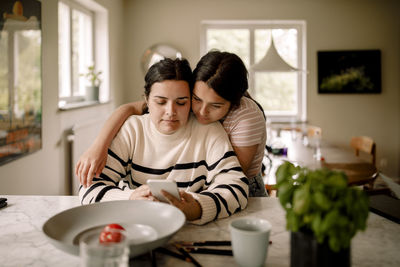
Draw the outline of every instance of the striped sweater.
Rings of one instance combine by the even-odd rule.
[[[202,209],[201,218],[192,222],[196,224],[203,224],[216,219],[226,217],[247,207],[248,189],[248,181],[243,172],[230,144],[228,137],[220,123],[215,123],[204,125],[197,122],[193,115],[189,116],[187,125],[170,135],[159,133],[147,114],[142,116],[131,116],[124,124],[110,146],[106,165],[99,178],[93,178],[93,183],[89,188],[79,187],[79,197],[82,204],[86,204],[95,202],[128,199],[135,188],[145,184],[148,179],[164,179],[176,181],[179,188],[191,194],[199,203]]]

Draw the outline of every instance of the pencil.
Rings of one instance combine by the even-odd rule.
[[[183,241],[178,243],[184,246],[231,246],[231,241],[206,241],[188,242]]]
[[[192,262],[195,266],[200,267],[201,267],[201,265],[184,249],[183,248],[181,245],[177,244],[175,244],[175,246],[186,258],[185,260],[189,262]]]
[[[199,247],[202,246],[231,246],[231,241],[198,241],[192,242],[180,241],[175,243],[182,245],[181,246]],[[270,239],[269,244],[272,244],[272,242]]]

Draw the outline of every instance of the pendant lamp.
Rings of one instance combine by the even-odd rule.
[[[299,71],[299,69],[295,68],[290,65],[284,60],[282,59],[278,53],[273,40],[273,38],[271,35],[271,44],[265,55],[258,63],[253,65],[251,68],[255,71],[279,72]]]

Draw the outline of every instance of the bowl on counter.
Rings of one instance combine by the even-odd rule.
[[[119,224],[125,228],[128,233],[130,252],[131,257],[143,254],[165,244],[185,223],[185,215],[177,208],[171,205],[159,202],[155,202],[140,200],[122,200],[118,201],[103,202],[80,206],[63,211],[53,216],[46,221],[42,228],[45,235],[54,246],[64,251],[75,255],[79,255],[79,237],[86,232],[95,228],[102,228],[107,225],[113,223]]]

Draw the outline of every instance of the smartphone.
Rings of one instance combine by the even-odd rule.
[[[163,202],[168,202],[166,198],[162,195],[161,190],[165,190],[179,200],[180,200],[180,197],[178,189],[176,182],[168,180],[157,180],[151,179],[147,181],[147,183],[153,196],[154,196],[159,200]]]

